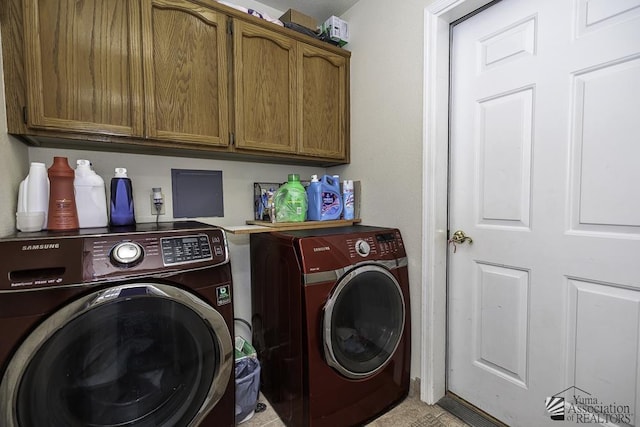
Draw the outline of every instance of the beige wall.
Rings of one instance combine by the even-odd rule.
[[[422,209],[423,199],[422,176],[423,136],[423,70],[424,10],[431,0],[410,0],[390,3],[386,0],[361,0],[341,17],[349,22],[351,41],[346,47],[352,51],[351,68],[351,164],[329,169],[345,176],[363,180],[364,194],[362,200],[363,219],[367,224],[399,227],[408,253],[411,295],[412,351],[411,377],[420,377],[421,341],[421,329],[422,231]]]

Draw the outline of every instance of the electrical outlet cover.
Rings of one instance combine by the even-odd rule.
[[[157,214],[155,205],[154,200],[154,195],[152,194],[150,194],[150,207],[152,216]],[[160,215],[164,215],[166,214],[164,198],[163,197],[163,202],[160,209]]]

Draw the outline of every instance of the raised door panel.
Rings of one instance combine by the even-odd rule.
[[[318,48],[301,43],[299,61],[299,106],[299,140],[300,144],[299,153],[306,155],[334,159],[347,159],[348,113],[348,63],[346,58],[331,53]]]
[[[185,0],[146,0],[142,9],[145,91],[145,136],[150,138],[197,144],[227,146],[228,142],[228,79],[226,17],[222,14]]]
[[[139,3],[123,0],[110,0],[83,2],[68,0],[46,1],[27,0],[24,5],[25,49],[27,81],[28,127],[42,129],[129,136],[142,134],[142,114],[139,102],[142,91],[142,77],[140,61],[139,22]]]
[[[296,43],[293,39],[243,21],[234,20],[234,67],[236,148],[281,153],[296,153],[296,108],[297,103],[296,58]]]

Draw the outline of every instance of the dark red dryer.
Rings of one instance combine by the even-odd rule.
[[[406,252],[398,229],[356,226],[350,227],[251,235],[252,297],[254,333],[253,342],[262,366],[262,392],[288,426],[336,427],[361,425],[384,412],[408,395],[410,362],[410,321],[409,288]]]

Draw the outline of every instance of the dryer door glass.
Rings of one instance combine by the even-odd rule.
[[[405,316],[405,304],[401,289],[395,277],[384,268],[374,265],[365,265],[357,268],[340,280],[325,307],[324,324],[325,355],[328,363],[345,376],[349,378],[362,378],[371,375],[384,367],[396,350],[403,333]]]
[[[210,389],[220,371],[222,357],[219,337],[202,315],[183,302],[149,290],[162,288],[162,285],[115,288],[102,292],[98,297],[106,301],[80,313],[62,325],[58,331],[43,341],[26,367],[18,387],[16,407],[18,426],[186,426],[194,419],[210,396]]]

